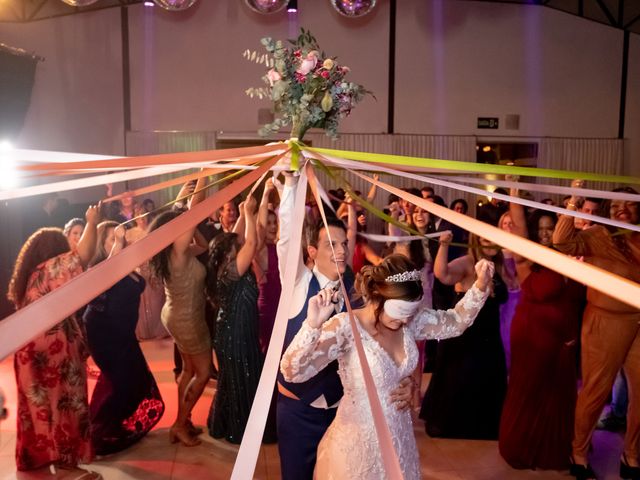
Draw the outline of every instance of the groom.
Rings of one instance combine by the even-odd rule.
[[[284,380],[282,373],[278,372],[277,388],[279,392],[277,406],[277,421],[282,480],[311,480],[316,462],[316,450],[321,439],[334,418],[339,401],[343,394],[342,384],[338,375],[338,364],[335,360],[315,376],[303,383],[289,383]],[[346,289],[350,291],[353,284],[353,273],[347,267],[350,259],[345,225],[336,218],[327,220],[327,228],[321,222],[309,228],[306,233],[308,254],[314,265],[312,270],[306,266],[301,251],[296,272],[294,292],[289,304],[290,315],[294,315],[288,322],[283,351],[287,348],[301,327],[306,316],[309,299],[325,287],[338,287],[339,281],[336,265],[341,275],[347,274],[344,280]],[[279,269],[282,282],[285,266],[285,260],[290,244],[297,178],[287,173],[279,210],[280,237],[277,246]],[[409,408],[413,382],[407,377],[392,394],[400,407]],[[336,304],[336,313],[345,311],[344,300]]]

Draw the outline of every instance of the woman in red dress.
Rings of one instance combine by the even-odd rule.
[[[71,470],[75,477],[79,475],[85,480],[102,478],[99,474],[79,469],[77,464],[91,462],[93,455],[90,440],[89,418],[85,361],[88,353],[80,326],[75,315],[63,320],[47,331],[37,336],[13,356],[18,396],[16,462],[18,470],[31,470],[51,466]],[[26,241],[18,255],[9,287],[8,296],[18,310],[39,299],[81,273],[94,253],[96,242],[96,222],[98,218],[98,209],[90,206],[86,213],[87,224],[76,249],[72,250],[62,230],[58,228],[40,228]]]
[[[511,372],[500,424],[499,447],[501,455],[512,467],[522,469],[565,469],[569,467],[577,387],[576,353],[579,330],[579,320],[584,297],[584,287],[555,272],[514,254],[518,276],[521,286],[521,295],[511,327]],[[555,215],[544,211],[535,211],[527,225],[523,206],[512,203],[510,209],[514,234],[529,238],[551,248],[553,230],[556,222]]]

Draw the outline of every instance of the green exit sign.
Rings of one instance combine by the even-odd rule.
[[[477,117],[477,129],[499,129],[499,117]]]

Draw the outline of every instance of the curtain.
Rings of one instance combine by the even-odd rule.
[[[623,140],[619,139],[554,138],[542,138],[539,142],[539,149],[537,166],[541,168],[548,168],[596,173],[621,175],[623,171],[623,161],[624,149]],[[606,182],[588,182],[588,188],[609,190],[617,186]],[[549,184],[566,185],[570,182],[566,180],[540,179],[540,183],[544,182]]]

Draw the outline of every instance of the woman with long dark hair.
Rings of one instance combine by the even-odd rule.
[[[475,280],[474,266],[481,258],[495,262],[495,272],[490,286],[491,294],[479,313],[474,325],[457,338],[438,342],[436,365],[423,402],[420,417],[425,420],[427,433],[432,437],[482,439],[497,439],[499,423],[507,383],[506,364],[500,333],[499,305],[506,301],[507,293],[504,278],[508,275],[501,251],[487,240],[471,235],[469,253],[448,263],[448,248],[453,235],[449,231],[440,237],[440,245],[434,264],[434,274],[444,285],[454,285],[457,297],[462,297]]]
[[[114,453],[129,447],[141,439],[158,423],[164,411],[164,404],[157,385],[145,359],[135,334],[141,295],[146,285],[142,276],[133,271],[89,303],[83,315],[90,352],[100,370],[100,374],[92,396],[90,406],[92,443],[97,454],[102,455]],[[94,266],[116,254],[126,246],[124,227],[113,221],[106,221],[98,225],[97,251],[90,263]]]
[[[210,243],[206,290],[208,299],[218,311],[213,345],[218,365],[218,383],[216,395],[211,407],[207,423],[210,435],[215,438],[224,438],[231,443],[239,443],[242,439],[258,384],[264,360],[259,343],[258,310],[258,287],[251,266],[255,256],[257,243],[256,228],[256,200],[251,194],[242,206],[241,213],[236,229],[244,228],[243,234],[233,233],[220,233]],[[275,432],[265,432],[265,440],[271,440]]]
[[[421,274],[405,255],[389,255],[379,266],[365,266],[356,279],[356,291],[364,300],[364,305],[353,313],[380,401],[405,480],[416,480],[422,478],[410,410],[393,402],[392,393],[401,380],[415,369],[418,359],[416,341],[428,338],[441,339],[458,336],[473,323],[488,294],[494,264],[482,259],[476,266],[477,280],[453,309],[445,311],[435,311],[421,306],[422,287]],[[386,478],[358,355],[356,351],[348,313],[335,314],[338,293],[328,287],[309,300],[306,320],[286,351],[281,362],[281,371],[288,382],[303,382],[315,376],[331,362],[337,359],[344,393],[337,410],[336,417],[319,444],[315,474],[316,478],[360,479],[365,478]]]
[[[47,331],[37,336],[15,353],[14,364],[18,396],[16,458],[17,469],[21,471],[53,466],[76,471],[86,480],[97,479],[102,476],[78,468],[78,464],[91,462],[93,455],[90,439],[86,370],[88,351],[75,313]],[[91,206],[86,213],[86,226],[76,248],[72,250],[62,230],[58,228],[41,228],[31,235],[20,250],[9,285],[8,298],[18,310],[25,307],[80,274],[93,256],[96,243],[96,226],[99,208]]]
[[[181,234],[174,242],[152,258],[150,263],[154,274],[163,281],[166,299],[161,314],[162,322],[175,341],[182,360],[183,369],[178,379],[178,412],[176,420],[170,430],[170,442],[180,442],[186,446],[195,446],[201,442],[196,436],[202,431],[194,427],[190,419],[192,409],[201,395],[210,376],[211,364],[211,345],[209,332],[205,319],[205,295],[204,288],[206,269],[195,257],[202,252],[193,242],[195,227]],[[176,211],[168,211],[156,217],[148,229],[154,231],[177,217],[181,213]],[[190,207],[201,201],[204,196],[204,176],[196,184]]]

